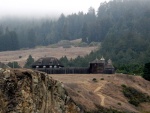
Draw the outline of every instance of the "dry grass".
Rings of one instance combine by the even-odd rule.
[[[67,56],[69,58],[74,58],[78,56],[78,55],[83,56],[87,55],[88,54],[92,51],[97,49],[97,47],[77,47],[65,48],[61,47],[55,48],[45,47],[42,47],[38,48],[26,50],[10,51],[0,52],[0,62],[6,63],[16,61],[18,62],[20,66],[24,66],[25,62],[29,55],[32,55],[35,60],[39,59],[38,58],[47,56],[48,57],[52,57],[61,58],[63,56]],[[22,56],[22,58],[19,58],[19,56]]]
[[[51,76],[55,79],[60,81],[64,83],[65,87],[70,95],[76,103],[82,105],[88,110],[96,109],[95,104],[98,105],[108,108],[110,108],[110,107],[114,109],[139,113],[141,113],[141,111],[146,111],[150,112],[150,103],[145,104],[142,104],[138,107],[136,107],[132,105],[129,103],[127,98],[123,95],[122,90],[122,86],[123,84],[130,87],[133,87],[139,91],[143,92],[141,93],[148,93],[146,94],[150,95],[150,82],[149,82],[138,76],[134,76],[117,74],[110,75],[102,74],[82,74],[84,75],[78,74],[64,74],[56,75],[58,74],[54,75],[49,75]],[[94,77],[97,81],[98,82],[94,82],[93,79]]]

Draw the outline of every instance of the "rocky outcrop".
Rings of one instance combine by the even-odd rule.
[[[24,69],[0,69],[0,113],[82,113],[82,111],[80,111],[79,107],[75,105],[75,103],[70,98],[67,94],[64,88],[63,84],[55,80],[48,76],[47,75],[47,74],[35,71]]]

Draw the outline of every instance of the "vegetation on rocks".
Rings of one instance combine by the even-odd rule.
[[[110,109],[99,106],[97,106],[97,109],[99,110],[92,111],[88,111],[84,113],[126,113],[128,112],[120,111],[116,110],[111,108]],[[130,113],[129,111],[128,113]]]

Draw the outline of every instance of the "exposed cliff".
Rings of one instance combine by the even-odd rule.
[[[24,69],[0,69],[0,113],[81,113],[82,111],[75,104],[72,100],[67,94],[64,88],[63,89],[63,84],[53,79],[46,74],[35,71]]]

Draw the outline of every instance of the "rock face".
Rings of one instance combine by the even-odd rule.
[[[0,69],[0,113],[82,113],[82,111],[80,111],[79,107],[75,105],[76,104],[72,101],[63,87],[63,84],[57,81],[52,79],[51,77],[47,76],[47,74],[35,71],[24,69]]]

